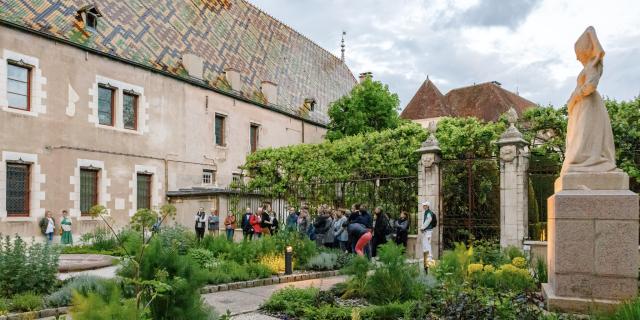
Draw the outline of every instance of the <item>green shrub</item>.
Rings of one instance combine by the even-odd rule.
[[[119,246],[117,239],[114,237],[112,231],[104,227],[97,227],[91,232],[83,234],[80,239],[84,243],[89,243],[94,250],[99,251],[111,251]]]
[[[34,293],[30,292],[25,293],[17,294],[12,297],[11,306],[11,310],[20,312],[33,311],[39,310],[43,308],[43,302],[42,297]]]
[[[5,315],[7,314],[10,308],[10,304],[6,299],[0,298],[0,316]]]
[[[304,314],[306,309],[314,306],[315,299],[318,294],[319,290],[313,287],[301,289],[292,287],[289,287],[276,291],[260,308],[273,313],[283,314],[290,317],[302,317]]]
[[[510,262],[510,259],[507,258],[502,251],[499,241],[493,240],[477,240],[472,242],[473,252],[471,262],[477,263],[488,264],[498,267],[503,264]]]
[[[640,298],[636,298],[636,299],[626,302],[618,307],[612,314],[600,316],[596,316],[597,319],[608,320],[632,320],[640,319]]]
[[[87,296],[90,293],[95,293],[103,297],[107,297],[109,293],[105,284],[108,280],[96,276],[83,275],[76,277],[69,280],[57,291],[51,294],[45,298],[45,304],[49,307],[62,307],[71,305],[74,292]]]
[[[308,264],[307,262],[307,267],[312,270],[332,270],[336,269],[338,257],[337,254],[327,252],[323,252],[309,259]]]
[[[144,281],[156,280],[159,270],[164,273],[162,281],[172,288],[169,292],[154,299],[150,305],[152,319],[209,319],[210,311],[204,306],[199,294],[199,290],[206,280],[206,272],[198,267],[196,263],[187,255],[179,255],[177,246],[165,246],[163,239],[153,238],[150,242],[140,262],[140,278]],[[122,277],[133,278],[135,269],[130,267],[122,267],[118,272]]]
[[[284,272],[285,270],[285,258],[283,254],[272,254],[261,257],[259,261],[260,264],[267,267],[272,272],[270,273],[276,274],[280,272]]]
[[[356,255],[351,253],[345,252],[341,250],[337,250],[337,259],[335,268],[337,269],[341,269],[350,264],[353,259]]]
[[[267,278],[274,274],[275,274],[271,268],[260,263],[250,263],[245,266],[245,267],[249,276],[250,277],[246,280],[255,279]]]
[[[434,269],[434,274],[436,278],[448,284],[461,284],[466,277],[468,265],[469,265],[474,252],[472,247],[467,249],[465,245],[461,243],[457,243],[453,251],[446,250]]]
[[[370,268],[370,262],[364,257],[360,256],[356,256],[349,265],[342,269],[342,273],[353,276],[346,282],[346,286],[342,295],[343,298],[348,298],[365,297],[365,292],[367,281],[367,274]]]
[[[160,242],[167,248],[172,248],[178,251],[179,254],[183,255],[187,253],[189,249],[196,246],[196,242],[195,233],[179,225],[171,227],[163,227],[157,236]]]
[[[73,306],[70,311],[71,315],[74,320],[121,320],[140,319],[136,305],[135,299],[131,298],[127,299],[123,297],[121,292],[117,287],[113,287],[110,293],[106,298],[94,293],[90,293],[86,296],[76,293],[73,295]]]
[[[513,260],[514,258],[519,257],[526,258],[525,254],[524,253],[520,248],[513,246],[508,246],[508,247],[504,249],[504,254],[506,258],[509,262]]]
[[[193,248],[188,250],[188,254],[191,258],[200,268],[209,269],[213,267],[214,260],[214,256],[212,252],[206,249],[200,248]]]
[[[413,304],[409,302],[403,303],[391,303],[383,305],[375,306],[369,306],[364,308],[360,311],[360,315],[362,319],[389,320],[393,320],[402,318],[409,311]]]
[[[534,273],[534,277],[536,284],[540,285],[540,284],[549,282],[548,281],[548,271],[546,261],[543,261],[545,260],[537,258],[535,264]]]
[[[98,254],[114,256],[124,256],[125,252],[122,248],[118,247],[113,250],[98,250],[94,249],[92,245],[70,245],[62,247],[61,252],[63,254]]]
[[[12,241],[8,235],[0,245],[0,270],[4,271],[0,273],[0,296],[8,297],[19,293],[28,292],[32,292],[40,294],[49,292],[54,289],[57,281],[58,263],[59,253],[56,247],[38,243],[32,243],[29,247],[17,234]],[[6,270],[11,270],[11,272],[6,272]]]
[[[420,298],[424,294],[425,288],[417,279],[419,272],[417,266],[405,263],[404,247],[392,243],[388,243],[381,246],[378,250],[378,254],[381,265],[376,268],[374,272],[367,280],[365,289],[367,300],[376,304],[383,304],[395,301],[407,301]],[[401,314],[405,313],[402,310]]]
[[[525,269],[521,269],[516,267],[511,264],[506,264],[501,266],[499,270],[495,272],[496,278],[496,288],[503,290],[510,290],[516,292],[521,292],[534,289],[535,285],[534,281],[529,271]]]
[[[352,308],[348,307],[338,307],[324,304],[317,307],[312,307],[304,309],[304,319],[311,320],[352,320]]]

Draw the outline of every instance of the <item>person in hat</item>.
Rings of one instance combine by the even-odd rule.
[[[431,205],[429,201],[424,201],[422,205],[424,212],[423,223],[421,229],[422,235],[421,242],[423,251],[424,265],[425,272],[428,273],[429,262],[433,259],[432,252],[431,242],[432,234],[433,229],[437,226],[437,218],[435,214],[430,208]]]

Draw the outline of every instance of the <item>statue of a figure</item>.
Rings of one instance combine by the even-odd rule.
[[[575,50],[577,58],[583,65],[583,69],[577,79],[577,85],[568,102],[568,121],[565,158],[560,174],[584,172],[607,172],[616,170],[614,142],[610,120],[602,99],[596,89],[603,70],[603,58],[605,53],[598,39],[594,28],[590,25],[579,38],[575,44]]]

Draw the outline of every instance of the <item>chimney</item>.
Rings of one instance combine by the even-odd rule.
[[[190,53],[182,55],[182,63],[184,67],[190,76],[202,80],[203,78],[203,59],[200,57]]]
[[[225,69],[225,77],[231,87],[232,90],[237,91],[241,91],[241,83],[240,74],[239,70],[236,69],[231,67],[229,67]]]
[[[267,104],[276,104],[277,100],[277,84],[273,82],[264,80],[266,81],[261,81],[261,91],[265,98],[267,102]]]
[[[359,82],[361,83],[367,78],[372,78],[372,72],[364,72],[359,74]]]

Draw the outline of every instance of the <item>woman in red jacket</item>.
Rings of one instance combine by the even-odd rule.
[[[261,220],[262,208],[259,208],[257,212],[256,212],[250,217],[249,222],[252,227],[254,232],[254,236],[258,238],[260,238],[262,234],[261,224]]]

